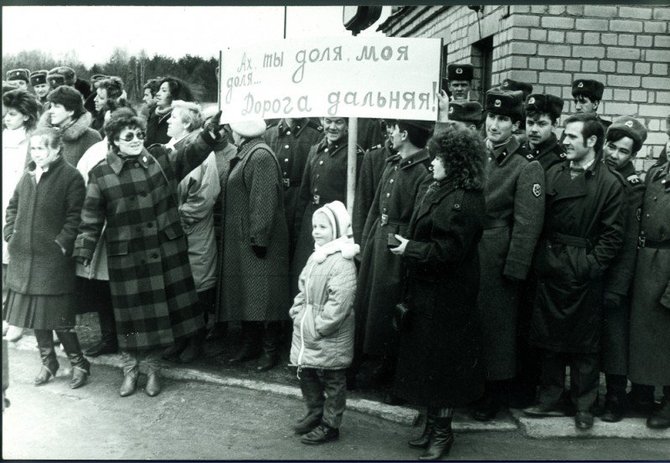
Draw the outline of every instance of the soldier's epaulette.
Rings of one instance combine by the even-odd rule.
[[[633,185],[642,184],[642,180],[640,178],[637,174],[632,174],[626,178],[629,184]]]
[[[376,145],[371,147],[365,152],[369,152],[383,148],[383,146],[382,144],[378,144]]]
[[[323,132],[323,126],[310,118],[308,118],[308,120],[307,125],[312,128],[320,132]]]

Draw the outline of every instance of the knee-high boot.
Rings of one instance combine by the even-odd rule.
[[[263,353],[258,366],[256,367],[257,371],[266,371],[271,369],[276,366],[279,360],[279,348],[281,333],[281,321],[270,321],[265,324],[262,343],[263,349]]]
[[[34,385],[39,386],[48,382],[51,377],[55,377],[56,373],[59,368],[59,364],[55,353],[53,339],[51,330],[34,329],[42,364],[40,371],[34,380]]]
[[[454,441],[454,437],[451,425],[452,421],[453,409],[442,409],[447,413],[440,413],[440,415],[435,415],[434,420],[433,431],[426,452],[419,457],[419,460],[437,460],[448,454]]]
[[[70,388],[75,389],[84,385],[90,373],[90,364],[83,355],[76,332],[73,330],[56,331],[56,332],[67,355],[72,367],[72,375],[70,383]]]
[[[435,416],[431,414],[427,414],[424,429],[422,433],[418,438],[408,441],[408,445],[413,448],[420,448],[424,449],[428,447],[433,431],[435,420]]]

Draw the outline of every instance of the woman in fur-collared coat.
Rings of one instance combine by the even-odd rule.
[[[409,307],[408,321],[401,329],[401,337],[394,389],[395,394],[413,403],[429,407],[426,427],[421,437],[408,443],[412,447],[429,449],[420,459],[438,459],[449,450],[453,442],[451,423],[454,407],[463,406],[482,395],[484,383],[484,368],[482,362],[481,329],[476,310],[479,276],[478,243],[482,235],[485,210],[483,190],[485,155],[485,147],[479,136],[459,123],[449,127],[433,136],[428,145],[429,151],[436,158],[432,161],[434,181],[419,192],[409,227],[408,239],[396,234],[402,244],[390,251],[402,257],[408,267],[406,302]]]

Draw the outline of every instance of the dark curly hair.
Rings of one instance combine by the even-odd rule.
[[[42,106],[33,94],[21,89],[17,89],[3,93],[2,98],[2,103],[5,107],[15,109],[24,116],[28,116],[28,120],[24,122],[24,127],[28,130],[34,129],[39,118],[39,113]]]
[[[440,159],[444,165],[448,178],[455,179],[458,186],[467,190],[477,190],[482,189],[485,181],[486,149],[484,142],[480,135],[460,122],[455,122],[436,132],[428,142],[428,149],[431,155]]]
[[[107,92],[107,97],[110,99],[116,99],[120,98],[123,93],[124,89],[124,84],[122,79],[116,76],[112,76],[100,80],[95,83],[95,88],[105,89]]]
[[[163,78],[160,83],[159,88],[163,83],[167,83],[171,97],[171,101],[177,100],[190,101],[196,101],[193,94],[188,84],[184,81],[175,77],[169,76]]]
[[[114,152],[118,152],[118,148],[114,143],[114,141],[118,141],[121,132],[126,128],[130,129],[137,128],[143,131],[146,131],[146,123],[144,119],[135,115],[135,111],[130,108],[121,108],[111,113],[110,118],[104,123],[104,130],[107,137],[109,146]]]

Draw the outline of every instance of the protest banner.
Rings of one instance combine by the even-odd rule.
[[[372,37],[337,37],[331,38],[284,40],[226,49],[222,51],[220,94],[222,121],[245,120],[254,118],[317,117],[328,116],[436,120],[438,103],[435,94],[439,91],[441,44],[440,39]]]

